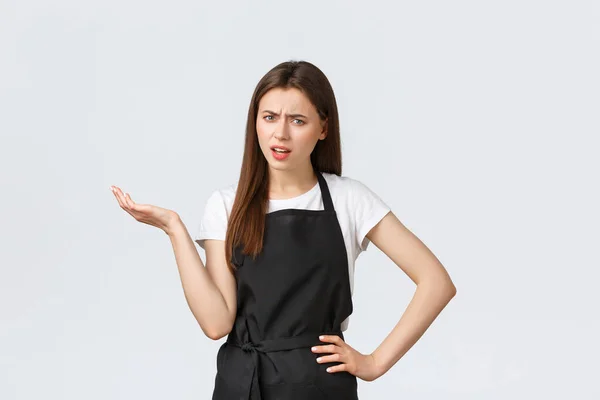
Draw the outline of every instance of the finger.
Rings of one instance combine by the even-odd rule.
[[[117,188],[113,188],[113,193],[115,196],[119,204],[122,208],[125,208],[125,205],[122,200],[119,194],[119,192]]]
[[[138,211],[138,208],[136,203],[134,203],[129,194],[130,193],[127,193],[123,195],[124,202],[125,201],[127,205],[127,210],[125,210],[137,220],[141,220],[136,216],[136,211]]]
[[[340,345],[345,342],[337,335],[322,335],[318,338],[322,341],[325,342],[335,343],[334,344]]]
[[[127,209],[129,208],[129,204],[128,204],[124,194],[120,188],[117,188],[117,193],[121,202],[125,207]]]
[[[344,362],[344,358],[341,354],[337,353],[335,354],[328,355],[326,356],[322,356],[317,358],[316,361],[321,364],[323,363],[338,362]]]
[[[311,348],[312,351],[316,353],[336,353],[341,352],[342,348],[338,346],[334,345],[322,345],[318,346],[315,346]]]
[[[129,214],[133,217],[137,219],[130,210],[130,208],[126,201],[119,188],[115,188],[114,193],[122,209],[123,209]]]
[[[125,196],[125,198],[130,209],[135,209],[135,204],[131,198],[128,192]]]
[[[325,370],[330,373],[334,373],[339,372],[346,371],[348,370],[347,365],[346,363],[342,363],[331,367],[329,367]]]

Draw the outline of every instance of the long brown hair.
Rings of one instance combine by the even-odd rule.
[[[236,268],[232,258],[236,247],[243,244],[243,253],[255,257],[262,251],[265,225],[265,216],[268,210],[268,163],[258,144],[256,124],[259,103],[263,95],[273,88],[295,88],[304,93],[315,107],[322,122],[327,118],[327,134],[325,139],[318,141],[311,155],[311,163],[315,171],[330,173],[340,176],[342,168],[339,122],[337,105],[332,87],[324,73],[314,65],[305,61],[287,61],[279,64],[266,73],[258,83],[253,93],[248,111],[243,159],[235,198],[228,223],[225,245],[227,261],[232,272]]]

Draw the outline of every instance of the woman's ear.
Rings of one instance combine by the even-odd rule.
[[[328,131],[328,119],[326,118],[324,122],[322,127],[322,131],[320,136],[319,139],[322,140],[326,138]]]

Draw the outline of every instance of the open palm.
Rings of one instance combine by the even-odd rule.
[[[115,186],[111,186],[111,189],[122,209],[134,217],[137,221],[160,228],[167,233],[168,228],[173,221],[177,219],[177,213],[171,210],[148,204],[138,204],[134,202],[128,193],[124,194],[122,190]]]

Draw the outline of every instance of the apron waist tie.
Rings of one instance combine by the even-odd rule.
[[[226,343],[239,348],[245,352],[250,353],[253,361],[253,366],[252,375],[248,392],[250,397],[249,398],[253,400],[262,400],[258,378],[260,365],[259,366],[260,359],[258,352],[264,353],[288,350],[322,345],[325,344],[318,339],[319,335],[337,335],[344,339],[342,331],[335,331],[333,332],[309,333],[291,337],[264,340],[257,342],[245,341],[247,342],[241,342],[232,336],[228,336]],[[250,394],[255,393],[254,397]]]

